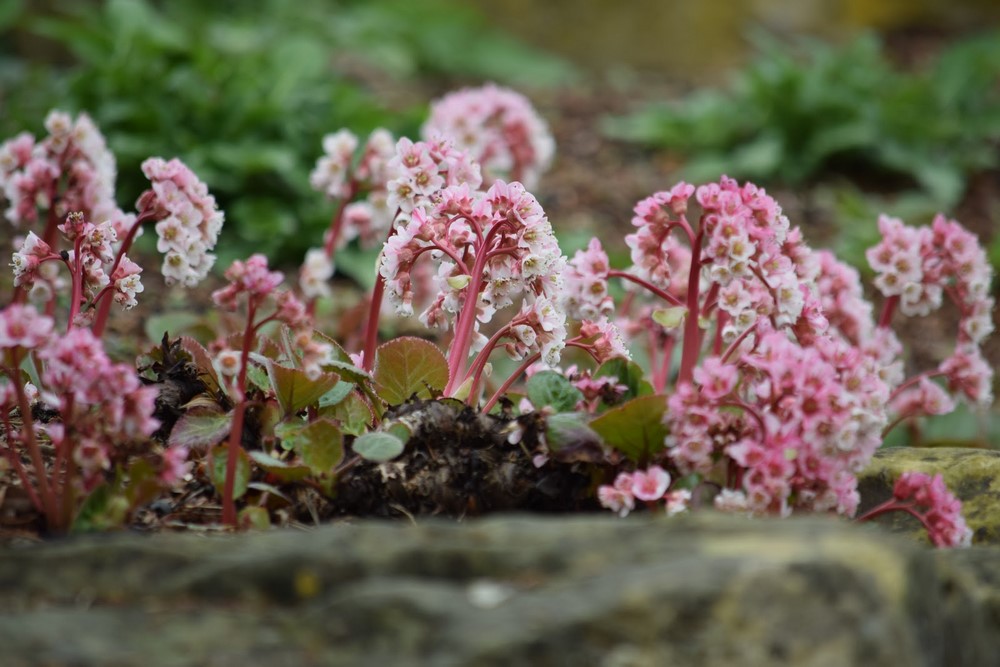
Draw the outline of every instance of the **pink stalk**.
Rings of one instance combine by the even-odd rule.
[[[724,362],[728,361],[729,357],[738,349],[740,344],[752,333],[755,331],[758,322],[756,321],[745,330],[733,341],[722,355],[721,360]]]
[[[378,339],[378,326],[382,302],[384,297],[385,281],[376,265],[376,281],[371,298],[364,337],[362,365],[363,369],[370,372],[374,367],[374,360]],[[390,227],[386,240],[392,237],[397,231],[394,223]],[[394,222],[400,211],[398,208],[393,218]]]
[[[11,465],[15,470],[30,500],[37,511],[41,514],[45,514],[45,508],[28,476],[19,456],[13,447],[14,435],[14,430],[9,418],[9,414],[5,411],[2,416],[5,432],[5,439],[4,450]],[[21,423],[24,424],[23,418]]]
[[[449,381],[444,391],[444,396],[451,396],[458,384],[462,382],[462,368],[472,342],[473,329],[477,312],[479,293],[483,285],[483,276],[489,253],[489,246],[502,226],[498,224],[491,228],[486,235],[482,245],[479,249],[471,274],[472,278],[470,284],[467,288],[465,302],[455,327],[455,333],[448,359],[449,373]]]
[[[475,358],[468,372],[465,377],[466,381],[469,377],[473,378],[470,386],[469,395],[467,402],[472,405],[473,397],[476,395],[483,371],[490,356],[502,337],[509,333],[513,322],[499,329],[489,340],[484,347]]]
[[[234,416],[227,446],[226,474],[223,493],[223,506],[222,523],[237,527],[237,522],[234,494],[237,456],[241,446],[245,408],[246,404],[245,395],[246,379],[250,348],[255,337],[254,318],[257,305],[251,297],[248,307],[247,323],[244,334],[241,355],[241,364],[236,384],[239,400],[234,409]]]
[[[933,371],[926,371],[917,374],[908,379],[896,388],[891,394],[889,400],[890,402],[896,398],[901,392],[917,383],[924,378],[930,379],[936,377],[942,377],[948,375],[945,372],[932,370]]]
[[[899,301],[899,295],[889,296],[885,301],[878,323],[878,328],[888,328],[891,322],[892,317]]]
[[[73,330],[74,322],[79,312],[82,299],[83,267],[81,260],[82,236],[78,236],[74,244],[74,264],[71,268],[72,278],[72,285],[70,311],[67,326],[67,331]]]
[[[482,414],[487,414],[495,405],[499,399],[510,387],[529,367],[540,359],[541,353],[535,353],[525,359],[522,363],[504,382],[495,392],[482,409]]]
[[[693,370],[699,356],[701,339],[699,327],[699,283],[701,264],[701,248],[703,236],[703,232],[699,232],[694,238],[691,246],[692,252],[687,291],[687,305],[688,311],[685,317],[683,348],[678,383],[690,382],[693,375]]]
[[[45,507],[45,516],[50,526],[58,530],[62,528],[55,497],[49,484],[40,448],[36,439],[30,405],[21,383],[17,379],[17,373],[11,375],[17,397],[22,419],[22,433],[27,450],[36,474],[39,493]],[[20,365],[20,355],[15,353],[13,367],[15,371]]]
[[[155,215],[150,211],[142,211],[137,217],[122,243],[117,253],[113,264],[107,275],[111,277],[120,264],[123,258],[130,249],[141,225],[153,219]],[[112,282],[95,298],[94,306],[103,298],[98,308],[98,312],[92,327],[93,334],[98,338],[103,335],[113,299],[105,293],[114,286]]]
[[[675,296],[655,286],[638,276],[621,270],[609,270],[608,277],[615,277],[630,281],[642,287],[651,293],[670,303],[675,306],[684,306],[683,302]]]
[[[928,532],[931,533],[931,528],[927,523],[925,517],[914,509],[914,506],[910,503],[902,503],[892,498],[869,511],[856,519],[859,523],[869,521],[883,514],[894,511],[903,511],[918,519]]]

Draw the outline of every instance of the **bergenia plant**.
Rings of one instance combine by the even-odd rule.
[[[223,217],[206,188],[181,162],[151,158],[142,165],[152,184],[128,215],[113,200],[114,161],[90,120],[53,113],[41,143],[24,134],[0,146],[0,177],[10,221],[24,231],[13,258],[15,302],[0,312],[0,369],[4,456],[49,530],[120,523],[153,499],[191,480],[212,497],[224,525],[265,525],[303,500],[317,520],[316,497],[345,512],[383,494],[402,511],[443,511],[432,480],[446,480],[460,496],[449,511],[483,511],[474,481],[456,482],[433,466],[498,466],[492,489],[524,488],[559,509],[603,506],[623,516],[640,508],[674,515],[705,504],[726,512],[781,516],[808,511],[855,516],[860,503],[856,479],[890,430],[907,419],[950,412],[960,400],[983,406],[991,402],[992,371],[980,348],[992,328],[991,268],[975,236],[943,216],[918,229],[884,216],[878,223],[883,239],[868,254],[883,301],[879,315],[865,298],[858,272],[824,251],[813,251],[765,190],[727,178],[698,186],[682,183],[638,202],[625,243],[630,265],[615,269],[597,238],[567,260],[533,190],[554,152],[545,124],[522,96],[493,86],[456,92],[435,103],[420,142],[376,130],[363,143],[347,129],[327,136],[310,183],[332,201],[331,223],[321,244],[308,253],[298,275],[299,298],[260,254],[232,264],[225,273],[227,285],[215,291],[214,340],[167,336],[139,361],[139,373],[109,358],[101,342],[113,301],[131,309],[142,290],[139,264],[127,255],[145,223],[155,224],[167,283],[192,286],[208,275]],[[336,254],[350,244],[380,248],[366,317],[338,343],[325,335],[316,300],[331,298]],[[860,520],[899,510],[918,518],[939,546],[967,544],[971,538],[957,501],[938,478],[909,472],[898,480],[893,497]],[[905,317],[927,315],[949,298],[960,316],[954,353],[937,366],[906,376],[902,343],[890,327]],[[417,319],[427,336],[380,340],[380,324],[391,318]],[[499,372],[501,348],[513,362]],[[411,504],[401,493],[425,494]],[[573,490],[559,505],[558,489]]]
[[[113,301],[127,310],[135,306],[143,287],[139,278],[142,268],[126,255],[145,222],[174,225],[164,263],[164,276],[192,285],[204,278],[212,263],[211,250],[223,220],[206,188],[181,162],[150,159],[142,166],[153,187],[138,200],[136,214],[123,213],[114,202],[115,161],[99,132],[84,113],[74,121],[67,113],[51,112],[45,122],[49,135],[39,143],[26,132],[0,146],[0,185],[9,204],[5,217],[19,229],[29,228],[12,257],[16,302],[0,312],[3,390],[4,454],[49,530],[64,531],[80,517],[81,501],[100,488],[107,507],[121,519],[133,508],[152,499],[151,495],[179,483],[186,472],[187,448],[150,447],[149,439],[160,424],[154,416],[156,389],[142,386],[133,367],[111,362],[101,340]],[[61,298],[68,300],[68,311],[62,319],[57,311]],[[46,460],[41,452],[54,448],[54,456]],[[63,320],[66,333],[54,333]],[[26,299],[45,312],[23,303]]]

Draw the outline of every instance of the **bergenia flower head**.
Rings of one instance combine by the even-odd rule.
[[[0,145],[0,198],[6,199],[9,205],[4,214],[15,227],[38,221],[38,209],[54,207],[54,214],[60,219],[72,211],[81,211],[88,220],[109,221],[121,233],[135,218],[121,211],[114,199],[116,168],[114,156],[108,149],[104,138],[88,115],[81,112],[75,119],[67,113],[52,110],[44,121],[48,136],[38,143],[29,133],[23,133]]]
[[[547,125],[527,99],[517,92],[491,84],[476,88],[467,88],[450,93],[432,104],[430,116],[422,129],[422,136],[430,141],[443,136],[482,165],[484,182],[490,184],[497,179],[522,182],[529,189],[536,187],[540,176],[550,165],[554,154],[555,144]]]
[[[208,192],[207,186],[186,166],[176,158],[169,161],[156,157],[142,162],[142,171],[152,183],[152,188],[141,195],[137,203],[140,214],[149,215],[157,220],[156,229],[159,238],[157,250],[165,254],[162,271],[167,284],[179,282],[191,287],[205,278],[216,260],[210,252],[214,248],[224,221],[224,215],[217,207],[215,199]]]
[[[940,473],[933,476],[918,472],[904,472],[897,480],[893,489],[893,496],[896,501],[905,505],[907,510],[916,515],[928,530],[929,537],[934,545],[940,547],[970,546],[973,533],[961,515],[962,503],[947,488]]]

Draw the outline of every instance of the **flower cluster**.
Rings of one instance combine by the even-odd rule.
[[[418,258],[426,252],[442,260],[436,277],[437,295],[420,317],[427,326],[448,327],[457,313],[472,308],[475,314],[475,327],[490,321],[496,311],[511,305],[515,296],[524,295],[516,330],[510,329],[511,339],[508,351],[518,359],[529,351],[542,350],[551,363],[558,359],[565,333],[565,313],[559,300],[562,268],[565,264],[550,224],[536,199],[521,184],[498,181],[485,193],[475,191],[466,184],[446,187],[433,193],[433,206],[415,208],[407,220],[401,222],[396,234],[388,240],[383,250],[380,272],[386,283],[386,295],[401,315],[412,314],[414,289],[413,268]],[[486,341],[481,335],[474,350]]]
[[[71,211],[81,211],[88,219],[110,221],[118,233],[128,228],[135,218],[120,211],[114,199],[116,168],[114,157],[107,147],[103,137],[89,116],[81,113],[75,120],[65,112],[51,111],[44,122],[49,135],[38,143],[30,133],[23,133],[0,145],[0,192],[10,205],[5,214],[8,220],[16,226],[37,222],[39,209],[53,209],[56,218],[62,218]]]
[[[904,511],[918,519],[926,529],[933,544],[939,547],[959,547],[971,545],[972,533],[961,514],[962,503],[947,489],[941,474],[931,475],[919,472],[903,472],[896,481],[893,490],[893,498],[867,512],[860,520],[868,520],[890,511]]]
[[[881,242],[867,252],[868,261],[877,273],[875,284],[888,301],[881,324],[887,326],[895,304],[906,316],[925,315],[941,306],[943,294],[947,294],[955,303],[960,313],[958,344],[954,353],[939,366],[939,373],[945,376],[951,391],[976,403],[987,404],[992,401],[992,370],[981,354],[980,347],[984,339],[993,331],[992,314],[995,302],[989,291],[993,273],[985,252],[975,237],[958,223],[938,214],[930,227],[913,228],[892,217],[881,216],[878,223],[882,238]]]
[[[639,500],[651,504],[665,499],[665,510],[668,515],[672,516],[687,509],[691,498],[691,492],[685,489],[668,492],[671,481],[671,475],[662,468],[654,465],[644,471],[638,470],[631,473],[623,472],[618,474],[612,485],[601,485],[598,489],[598,499],[602,506],[616,512],[623,517],[635,508],[635,501]]]
[[[310,249],[300,270],[299,284],[304,296],[309,300],[330,296],[329,281],[334,272],[333,253],[356,237],[362,247],[369,248],[383,242],[391,225],[395,211],[389,209],[386,186],[390,177],[389,162],[395,154],[395,144],[392,136],[387,130],[379,128],[370,133],[356,166],[354,158],[358,143],[357,137],[346,129],[323,137],[324,154],[318,161],[310,177],[311,185],[331,198],[340,200],[332,221],[325,234],[323,247]],[[362,190],[366,193],[363,200],[350,201]]]
[[[214,197],[209,194],[206,186],[192,171],[176,158],[169,161],[158,158],[149,158],[140,166],[153,187],[141,195],[137,203],[141,217],[158,221],[155,228],[158,236],[157,250],[164,254],[162,272],[167,284],[181,283],[187,286],[193,286],[205,278],[215,261],[215,256],[209,253],[214,248],[224,221],[224,215],[217,207]]]
[[[230,284],[212,293],[213,301],[221,308],[230,311],[236,311],[243,296],[248,300],[248,327],[245,336],[245,344],[249,344],[257,330],[266,323],[276,321],[286,325],[293,331],[293,342],[301,357],[300,362],[306,373],[312,377],[319,376],[322,364],[329,362],[332,350],[328,344],[318,342],[314,339],[312,318],[307,314],[305,305],[290,291],[277,289],[283,279],[283,273],[269,270],[266,256],[256,253],[245,261],[235,260],[224,274]],[[222,375],[235,376],[245,370],[240,366],[246,362],[236,351],[224,348],[220,352],[217,359]],[[258,310],[269,297],[274,299],[275,310],[265,317],[257,319]]]
[[[111,363],[98,339],[87,328],[72,328],[63,336],[54,336],[52,319],[39,314],[30,306],[12,305],[0,312],[0,352],[34,350],[42,364],[39,397],[49,408],[59,411],[60,420],[45,425],[45,431],[55,447],[59,462],[72,462],[81,473],[82,489],[87,492],[103,479],[102,474],[112,466],[117,447],[149,437],[160,424],[152,417],[157,390],[152,387],[143,387],[131,365]],[[0,393],[5,412],[15,405],[11,383],[18,381],[11,375],[6,391]],[[11,369],[3,368],[9,374]]]
[[[555,145],[547,125],[524,96],[511,90],[490,84],[477,88],[468,88],[450,93],[432,104],[430,116],[422,129],[422,136],[432,141],[444,136],[482,165],[484,181],[488,184],[499,178],[521,182],[529,189],[533,189],[553,158]]]
[[[668,441],[670,458],[681,471],[709,473],[720,462],[738,467],[730,489],[745,496],[745,508],[755,513],[785,514],[796,508],[853,514],[858,503],[855,474],[868,462],[881,441],[881,430],[886,422],[884,408],[890,389],[879,377],[877,365],[861,351],[833,338],[822,337],[809,347],[801,347],[784,333],[774,331],[762,335],[755,349],[730,365],[710,356],[695,372],[695,384],[682,384],[670,398],[667,421],[671,431]]]
[[[656,193],[636,204],[632,224],[638,228],[636,232],[625,237],[625,241],[631,252],[631,257],[635,274],[657,287],[669,288],[674,275],[680,275],[686,283],[687,277],[687,268],[690,264],[691,249],[680,242],[673,233],[687,210],[690,197],[694,194],[694,187],[682,181],[668,191]]]
[[[614,309],[614,302],[608,292],[608,282],[610,267],[608,257],[598,238],[592,238],[585,250],[579,250],[569,262],[565,276],[564,299],[568,315],[576,319],[591,320],[612,316]]]

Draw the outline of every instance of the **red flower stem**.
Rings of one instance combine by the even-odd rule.
[[[466,297],[455,328],[455,336],[452,342],[452,348],[448,356],[449,381],[444,391],[444,396],[451,396],[457,386],[462,380],[462,368],[472,340],[473,329],[478,309],[478,301],[479,293],[483,285],[483,276],[489,253],[488,247],[504,225],[498,223],[486,233],[482,246],[479,248],[471,274],[472,278],[471,284],[467,287]]]
[[[511,374],[497,390],[482,409],[482,414],[488,414],[500,398],[527,369],[541,357],[540,353],[535,353],[525,359],[519,367]]]
[[[138,231],[143,224],[155,218],[155,214],[151,211],[141,211],[126,235],[117,253],[113,264],[107,275],[111,278],[120,264],[123,258],[131,248]],[[107,296],[107,292],[113,291],[113,281],[100,292],[94,301],[95,307],[100,300],[100,305],[92,327],[92,331],[96,338],[102,336],[108,319],[113,299]]]
[[[919,520],[928,529],[925,517],[915,510],[913,503],[903,503],[894,498],[890,499],[870,510],[863,515],[855,519],[858,523],[869,521],[883,514],[894,511],[902,511],[912,515]]]
[[[684,306],[683,302],[675,296],[653,285],[647,281],[633,274],[619,270],[610,270],[608,273],[608,278],[615,277],[630,281],[642,287],[651,293],[668,302],[675,306]]]
[[[666,338],[663,350],[663,358],[660,365],[660,369],[659,373],[661,381],[658,391],[664,391],[670,376],[670,372],[673,360],[673,353],[676,343],[676,339],[672,336]]]
[[[326,241],[324,245],[324,251],[329,259],[333,257],[342,228],[346,206],[356,196],[359,185],[356,179],[352,178],[347,195],[339,200],[338,204],[332,216]]]
[[[370,372],[374,367],[374,359],[378,338],[378,326],[382,302],[384,297],[385,281],[379,269],[381,254],[376,264],[376,280],[371,297],[368,316],[364,336],[362,365],[363,369]],[[385,242],[396,233],[395,220],[401,211],[397,208]]]
[[[724,341],[722,337],[724,327],[729,314],[720,310],[717,314],[716,321],[716,325],[713,343],[713,355],[718,356],[721,354]]]
[[[73,266],[71,267],[72,283],[70,311],[67,326],[67,332],[73,329],[75,320],[79,312],[82,299],[83,267],[82,263],[80,259],[83,237],[79,235],[74,244],[74,251]]]
[[[703,233],[699,232],[694,238],[692,245],[691,267],[689,274],[687,296],[687,305],[688,311],[685,317],[683,347],[678,383],[690,382],[693,375],[693,370],[699,356],[701,339],[699,327],[699,287],[701,252]]]
[[[749,335],[755,331],[759,320],[755,320],[755,322],[740,334],[737,337],[728,347],[720,359],[724,362],[728,361],[729,357],[738,349],[740,345]]]
[[[878,328],[888,328],[891,322],[892,317],[899,301],[899,295],[889,296],[885,301],[878,323]]]
[[[11,379],[14,385],[22,420],[22,436],[34,469],[39,493],[45,508],[44,514],[50,526],[58,520],[58,510],[55,497],[49,484],[40,448],[36,439],[30,405],[23,386],[19,380],[20,355],[15,350],[13,368],[16,372],[12,374]]]
[[[498,330],[489,340],[484,347],[475,358],[468,372],[465,377],[466,380],[471,377],[473,378],[469,388],[469,395],[466,401],[472,406],[472,400],[476,393],[484,370],[489,357],[501,339],[509,333],[513,323],[513,321]]]
[[[924,378],[942,377],[947,375],[947,373],[940,371],[926,371],[917,374],[908,379],[896,388],[891,394],[889,398],[889,402],[895,399],[898,395]]]
[[[374,287],[369,308],[369,316],[366,325],[363,352],[363,369],[370,372],[374,367],[374,360],[378,337],[378,331],[379,315],[383,299],[385,286],[384,278],[379,273]]]
[[[247,324],[244,334],[241,355],[241,364],[239,373],[237,377],[236,386],[239,396],[239,400],[234,409],[234,415],[227,448],[226,473],[223,494],[223,506],[222,523],[237,527],[237,518],[234,495],[237,458],[237,453],[241,446],[244,416],[246,404],[245,392],[247,371],[250,349],[255,338],[254,319],[257,303],[251,298],[248,308]]]
[[[64,396],[66,403],[66,409],[62,411],[62,419],[64,426],[63,442],[56,452],[56,456],[53,466],[53,492],[58,503],[60,503],[66,516],[70,516],[72,512],[72,506],[67,507],[67,496],[71,493],[67,487],[72,484],[72,476],[68,470],[63,473],[61,483],[58,476],[62,473],[68,461],[72,461],[72,452],[74,443],[71,437],[70,429],[64,425],[74,423],[74,397],[70,394]]]
[[[767,435],[767,429],[764,421],[760,414],[751,406],[739,400],[722,401],[720,405],[740,408],[750,415],[756,422],[760,429],[762,439]]]
[[[5,432],[4,450],[11,465],[15,470],[30,500],[37,511],[41,514],[45,514],[45,509],[20,459],[12,444],[15,438],[13,427],[9,419],[9,411],[3,410],[3,421]],[[4,369],[4,372],[10,375],[9,369]]]

